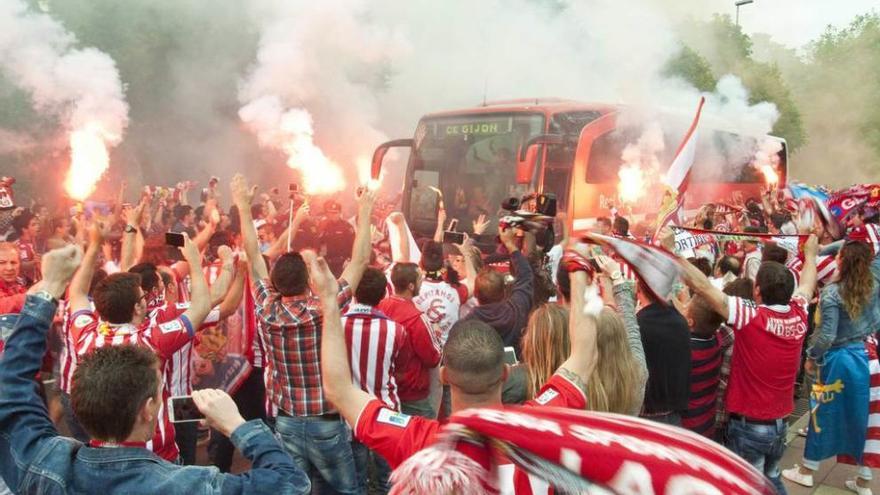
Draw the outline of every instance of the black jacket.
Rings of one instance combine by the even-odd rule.
[[[648,414],[665,412],[686,411],[688,407],[690,364],[690,333],[686,319],[670,304],[654,303],[643,308],[637,315],[649,375],[647,383],[643,411]]]
[[[506,299],[500,302],[477,306],[465,319],[474,319],[485,322],[494,328],[503,339],[505,346],[515,347],[518,357],[521,355],[519,349],[521,335],[527,324],[528,316],[532,306],[534,278],[532,270],[525,256],[517,250],[511,257],[511,264],[515,274],[515,279],[510,296]]]

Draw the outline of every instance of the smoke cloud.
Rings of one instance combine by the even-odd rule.
[[[94,48],[78,48],[76,38],[48,15],[29,10],[26,4],[18,0],[1,0],[0,5],[0,67],[11,82],[28,92],[37,111],[56,114],[67,132],[71,132],[72,162],[71,175],[94,183],[107,168],[105,145],[118,145],[128,122],[128,106],[124,98],[123,87],[114,62],[110,57]],[[87,162],[77,160],[77,149],[89,151],[94,159]]]
[[[361,0],[216,2],[208,0],[127,0],[123,9],[110,0],[45,0],[51,15],[71,26],[83,42],[103,49],[117,61],[132,109],[132,127],[112,158],[116,171],[134,183],[170,184],[183,179],[203,180],[212,173],[225,180],[241,169],[263,184],[304,178],[291,170],[316,156],[323,172],[337,167],[351,187],[362,181],[364,166],[376,145],[388,138],[411,137],[419,117],[430,112],[473,106],[485,101],[513,98],[556,97],[629,105],[622,122],[658,122],[670,137],[663,153],[671,153],[691,119],[700,93],[682,81],[662,77],[662,67],[680,48],[675,29],[689,13],[662,0],[560,2],[551,0],[424,1]],[[703,124],[763,137],[779,115],[771,104],[752,104],[738,79],[724,76],[705,106]],[[54,26],[52,36],[32,35],[27,39],[63,41],[47,43],[56,54],[79,50],[69,34],[42,14],[27,14]],[[5,60],[10,33],[38,31],[10,21],[9,6],[20,1],[2,0],[4,24],[0,24],[0,52]],[[656,119],[657,110],[679,115],[678,119]],[[64,87],[75,94],[83,84],[75,79]],[[390,174],[403,168],[400,163],[388,165]],[[15,83],[38,85],[14,76]],[[61,97],[59,101],[92,101]]]

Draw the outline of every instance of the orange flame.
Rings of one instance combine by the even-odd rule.
[[[281,130],[285,138],[281,146],[288,156],[287,165],[302,174],[303,188],[306,193],[312,195],[330,194],[345,190],[346,182],[341,167],[326,156],[322,150],[314,143],[311,115],[304,110],[296,109],[285,114],[281,121]]]
[[[779,181],[779,177],[777,173],[772,166],[768,165],[762,165],[761,168],[761,172],[763,173],[765,180],[768,185],[776,185]]]
[[[645,174],[641,167],[637,164],[626,164],[621,166],[618,175],[620,179],[617,186],[619,199],[625,203],[635,203],[643,197],[646,191],[646,179]]]
[[[69,196],[75,200],[82,201],[89,197],[94,191],[98,181],[109,167],[109,155],[106,142],[110,138],[100,125],[94,123],[73,131],[70,136],[71,164],[64,185]]]

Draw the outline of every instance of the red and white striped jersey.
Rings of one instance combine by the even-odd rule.
[[[159,324],[148,320],[145,324],[139,327],[129,324],[116,325],[101,321],[93,311],[83,310],[71,315],[69,327],[71,335],[78,336],[76,343],[76,354],[80,357],[99,347],[125,345],[136,345],[148,347],[156,353],[164,363],[181,347],[192,340],[194,332],[191,322],[184,316]],[[159,418],[153,439],[148,443],[147,447],[162,458],[174,462],[179,456],[179,451],[175,443],[174,428],[167,413],[166,401],[170,396],[168,385],[164,384],[162,394],[162,403],[159,409]]]
[[[390,319],[378,310],[370,306],[352,303],[342,320],[354,384],[366,392],[375,396],[391,409],[399,410],[400,402],[397,391],[397,386],[394,376],[398,365],[404,362],[402,352],[407,337],[404,328]]]
[[[174,353],[165,363],[163,374],[168,388],[172,396],[181,396],[192,395],[193,342],[191,340]],[[166,303],[152,310],[149,315],[150,322],[155,326],[178,318],[190,307],[190,302],[173,304]],[[208,314],[199,329],[215,324],[219,321],[219,309],[214,308]]]

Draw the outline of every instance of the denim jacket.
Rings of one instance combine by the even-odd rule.
[[[858,319],[852,320],[849,316],[844,306],[838,282],[827,286],[821,291],[820,300],[821,324],[816,337],[808,353],[811,358],[819,360],[828,349],[855,342],[860,340],[880,329],[880,256],[874,258],[871,267],[874,283],[874,289],[872,294]]]
[[[238,427],[231,436],[231,441],[252,463],[252,469],[240,475],[223,474],[215,467],[173,465],[143,448],[92,448],[72,439],[60,436],[54,427],[38,394],[34,380],[46,348],[46,336],[55,311],[55,304],[30,295],[0,360],[0,473],[14,493],[29,494],[175,494],[186,495],[209,494],[302,494],[311,492],[309,480],[285,452],[267,427],[260,421],[252,421]]]

